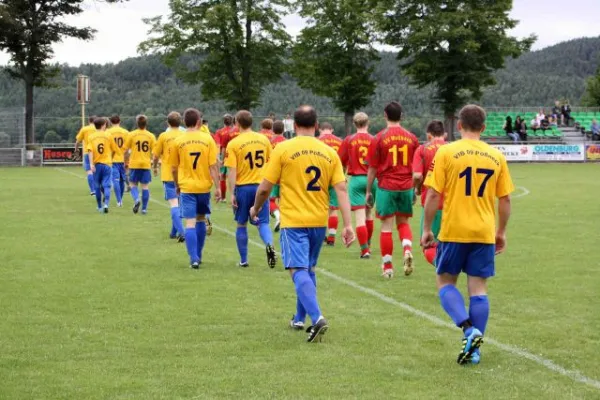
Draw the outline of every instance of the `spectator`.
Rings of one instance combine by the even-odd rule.
[[[557,100],[556,99],[554,107],[552,109],[552,115],[558,122],[558,118],[561,117],[562,117],[562,113],[560,105],[560,102]],[[564,122],[561,121],[561,125],[564,125]]]
[[[554,114],[553,114],[549,116],[548,120],[550,127],[558,127],[557,118]]]
[[[600,125],[596,119],[595,118],[592,122],[591,128],[592,136],[592,140],[596,141],[599,140],[600,140]]]
[[[550,122],[548,117],[546,116],[544,116],[540,123],[540,128],[544,131],[550,129]]]
[[[563,126],[565,123],[568,127],[570,125],[571,117],[571,108],[567,101],[562,105],[561,109],[562,119]]]
[[[526,142],[527,140],[527,127],[525,121],[519,116],[517,116],[515,122],[514,132],[518,134],[521,140],[521,141]]]
[[[538,126],[541,126],[542,122],[546,117],[542,109],[540,109],[538,113],[536,115],[535,119]]]
[[[535,133],[540,127],[539,123],[538,123],[536,118],[533,118],[530,123],[531,127]]]
[[[283,121],[284,127],[284,136],[288,139],[292,138],[294,134],[294,122],[289,113],[288,113]]]
[[[506,133],[508,137],[509,137],[516,143],[519,139],[519,135],[513,131],[512,117],[508,116],[507,115],[506,120],[503,129]]]

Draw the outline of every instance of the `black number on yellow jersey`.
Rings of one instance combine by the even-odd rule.
[[[251,152],[248,152],[244,159],[248,160],[249,166],[251,170],[255,167],[260,168],[264,166],[265,161],[264,154],[264,150],[257,150],[255,153],[254,157],[253,157]]]
[[[104,145],[105,144],[101,143],[99,145],[98,143],[97,150],[99,154],[103,154],[104,152]]]
[[[464,171],[459,174],[459,179],[465,178],[465,196],[472,196],[472,179],[473,171],[472,167],[467,167]],[[478,197],[483,197],[487,183],[494,173],[494,170],[481,168],[476,169],[476,174],[481,174],[485,176],[479,188],[477,193]]]
[[[188,154],[192,157],[194,157],[193,163],[193,167],[194,171],[196,169],[198,160],[201,154],[201,152],[192,152]]]
[[[117,138],[114,138],[115,143],[117,144],[119,148],[122,148],[124,143],[124,139],[120,137],[115,137]]]
[[[321,171],[318,167],[314,166],[309,166],[305,171],[305,173],[310,174],[314,172],[314,176],[312,180],[308,183],[307,187],[307,191],[317,191],[315,192],[321,191],[321,187],[317,185],[317,183],[321,176]]]
[[[138,153],[139,152],[143,151],[144,152],[148,152],[149,150],[149,142],[147,141],[142,142],[138,141],[136,143]]]

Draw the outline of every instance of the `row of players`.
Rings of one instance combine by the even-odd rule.
[[[513,188],[506,162],[501,153],[478,140],[485,127],[485,112],[477,106],[466,106],[459,115],[459,129],[465,139],[443,147],[443,127],[436,121],[427,128],[433,140],[419,148],[416,137],[401,127],[402,108],[397,102],[386,105],[384,113],[388,126],[374,137],[368,134],[368,118],[362,112],[355,116],[356,134],[341,142],[325,131],[319,140],[314,138],[317,125],[316,111],[308,106],[299,107],[294,116],[297,137],[273,146],[266,136],[252,131],[252,114],[241,110],[236,116],[237,133],[224,148],[224,165],[229,168],[228,177],[235,190],[232,202],[236,210],[237,231],[236,236],[242,266],[247,265],[247,222],[257,225],[266,247],[269,266],[274,267],[276,261],[272,235],[268,225],[269,209],[263,206],[276,185],[280,185],[281,233],[280,237],[284,267],[290,270],[298,298],[297,311],[289,325],[301,330],[307,313],[314,324],[308,329],[310,341],[314,341],[327,330],[328,324],[321,314],[316,297],[316,278],[314,270],[326,232],[325,226],[334,192],[342,215],[344,244],[348,246],[356,239],[351,224],[351,207],[358,211],[357,230],[363,256],[368,254],[367,208],[375,202],[383,225],[380,237],[384,276],[391,277],[393,244],[391,231],[396,221],[403,248],[405,273],[412,272],[412,234],[407,219],[412,215],[413,177],[418,191],[425,171],[429,171],[424,185],[430,187],[424,207],[422,244],[428,258],[437,268],[437,282],[442,306],[464,333],[463,344],[458,363],[477,363],[489,312],[486,281],[494,274],[494,256],[505,248],[505,231],[510,211],[510,194]],[[213,185],[216,198],[222,199],[217,144],[209,135],[200,131],[201,113],[190,108],[182,116],[188,132],[182,134],[174,129],[160,136],[173,132],[173,138],[163,154],[163,168],[170,165],[174,180],[164,182],[168,194],[170,181],[175,195],[180,194],[182,214],[186,222],[185,241],[192,268],[199,268],[206,231],[206,216],[210,211],[210,192]],[[102,165],[105,147],[117,152],[117,140],[103,132],[89,136],[87,147],[92,171]],[[130,161],[132,186],[150,179],[149,168],[140,171],[132,165],[136,151],[143,151],[144,144],[134,130],[127,138],[124,148],[132,152]],[[469,275],[470,308],[467,314],[462,296],[455,286],[461,270]],[[495,233],[494,200],[499,197],[499,226]],[[438,243],[433,229],[436,221],[442,225]],[[343,166],[351,176],[348,195]],[[102,119],[93,122],[100,131],[106,126]],[[441,221],[442,205],[448,211]]]

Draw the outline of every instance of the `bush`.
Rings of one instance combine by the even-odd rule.
[[[61,143],[62,139],[60,135],[58,135],[55,131],[49,130],[51,131],[47,131],[43,139],[43,143]]]

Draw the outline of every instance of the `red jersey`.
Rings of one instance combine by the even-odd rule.
[[[286,138],[281,134],[274,134],[271,138],[270,140],[273,147],[274,148],[280,143],[286,140]]]
[[[332,134],[325,134],[320,136],[319,136],[318,140],[319,139],[337,152],[338,152],[340,148],[342,143],[342,139]]]
[[[230,126],[224,126],[216,131],[214,135],[215,142],[220,146],[218,147],[225,147],[221,144],[225,141],[225,136],[229,134],[229,131],[233,128]]]
[[[406,130],[402,127],[389,127],[378,133],[372,142],[368,151],[367,161],[369,166],[377,169],[378,186],[383,189],[393,191],[409,190],[413,187],[412,168],[412,163],[415,151],[419,146],[419,142],[415,135]]]
[[[433,162],[436,153],[439,148],[446,143],[443,138],[435,139],[418,147],[414,155],[413,164],[413,172],[422,174],[424,180]],[[422,205],[425,205],[427,191],[427,187],[423,185],[421,191],[421,195]],[[439,209],[443,209],[443,196],[440,200]]]
[[[367,175],[368,169],[367,160],[368,150],[373,140],[373,136],[367,133],[356,133],[356,134],[346,137],[343,141],[338,153],[341,159],[343,166],[346,167],[349,175]]]
[[[222,135],[221,140],[221,147],[222,149],[226,149],[229,142],[239,135],[239,130],[235,127],[231,127],[227,132],[227,133]]]
[[[269,130],[261,129],[259,133],[263,134],[264,135],[270,140],[271,140],[274,134],[273,134],[272,130]]]

